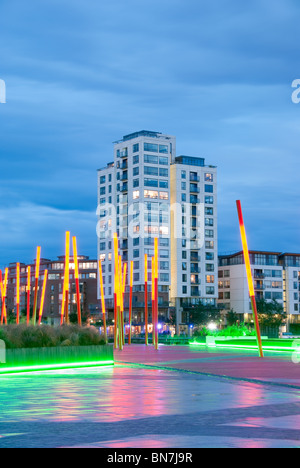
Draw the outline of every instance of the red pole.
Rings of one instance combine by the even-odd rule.
[[[146,253],[145,255],[145,343],[147,347],[148,345],[148,257]]]
[[[38,289],[39,274],[40,266],[40,261],[41,251],[41,247],[37,247],[36,267],[35,270],[35,291],[34,298],[33,317],[33,324],[36,325],[36,318],[37,309]]]
[[[131,345],[132,329],[132,312],[133,294],[133,261],[131,261],[130,280],[130,292],[129,311],[129,327],[128,344]]]
[[[73,237],[73,251],[75,270],[75,280],[76,288],[77,308],[78,320],[78,324],[81,328],[82,324],[81,311],[80,296],[79,275],[78,257],[77,248],[77,241],[76,237]]]
[[[30,292],[31,274],[31,268],[30,266],[28,267],[27,276],[28,274],[27,279],[27,326],[29,325],[30,321]]]

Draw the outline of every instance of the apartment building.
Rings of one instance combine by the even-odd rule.
[[[154,238],[159,236],[159,313],[161,320],[167,319],[170,305],[179,307],[178,299],[194,301],[201,299],[217,301],[217,281],[215,277],[217,269],[217,220],[216,167],[206,168],[204,159],[184,156],[176,157],[176,137],[146,130],[125,136],[114,144],[114,161],[98,171],[98,254],[103,263],[106,301],[111,314],[113,309],[114,280],[113,275],[113,233],[118,232],[123,262],[134,262],[133,320],[137,323],[144,323],[144,255],[148,255],[149,292],[151,288],[151,258],[154,254]],[[125,307],[128,306],[128,293],[125,299]],[[151,314],[151,296],[149,304]],[[178,322],[182,321],[178,314]]]
[[[250,251],[250,260],[254,282],[255,294],[257,299],[264,299],[268,301],[275,300],[282,305],[288,317],[288,323],[300,323],[299,308],[300,268],[300,254],[289,254],[277,252]],[[219,289],[219,297],[218,302],[224,311],[233,310],[240,315],[240,319],[248,322],[252,320],[252,310],[249,296],[246,272],[243,252],[239,252],[232,254],[219,257],[218,285]]]
[[[60,324],[60,319],[65,262],[65,256],[60,256],[57,260],[41,259],[39,282],[39,294],[38,298],[39,302],[43,283],[45,270],[48,269],[48,278],[46,291],[43,317],[45,322],[51,325],[56,325]],[[78,256],[79,265],[80,283],[81,305],[83,317],[100,316],[101,310],[97,297],[97,260],[90,260],[88,256]],[[31,296],[30,300],[31,308],[33,308],[34,297],[35,273],[35,262],[29,265],[22,263],[20,265],[20,310],[25,312],[27,307],[27,276],[28,266],[31,266]],[[16,306],[15,302],[16,294],[16,263],[10,263],[9,268],[7,295],[7,309],[16,314]],[[74,265],[72,256],[70,259],[70,292],[69,315],[77,313],[76,291],[74,275],[75,263]]]

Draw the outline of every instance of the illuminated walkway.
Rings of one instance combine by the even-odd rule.
[[[217,366],[223,374],[234,362],[245,367],[247,361],[254,375],[253,362],[257,362],[255,353],[222,353],[190,350],[186,347],[161,347],[158,352],[138,345],[116,354],[117,360],[132,364],[119,364],[115,368],[52,372],[4,377],[0,378],[0,447],[168,447],[192,448],[196,447],[300,447],[300,391],[286,385],[297,385],[297,379],[291,370],[275,385],[257,383],[203,375],[198,371],[216,373]],[[277,368],[291,369],[288,357],[278,358],[270,357],[263,364],[259,363],[257,374],[261,380],[261,365],[271,370],[271,363]],[[269,375],[268,380],[281,379],[279,371],[275,376]],[[300,375],[300,366],[292,365]],[[169,366],[176,367],[177,371],[165,369]],[[142,362],[144,366],[132,367]]]

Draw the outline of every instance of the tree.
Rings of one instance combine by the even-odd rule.
[[[278,328],[280,326],[284,323],[287,317],[285,313],[282,305],[275,300],[268,302],[263,298],[257,301],[257,306],[259,323],[263,326],[266,327]]]
[[[232,309],[226,313],[226,317],[227,325],[230,326],[237,325],[235,324],[239,321],[238,314]]]
[[[219,308],[213,305],[209,304],[203,304],[200,300],[199,303],[188,310],[189,314],[189,322],[197,326],[202,325],[206,325],[210,322],[220,321],[221,316]]]

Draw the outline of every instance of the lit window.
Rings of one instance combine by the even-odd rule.
[[[144,197],[146,198],[157,199],[158,197],[158,191],[145,190],[144,193]]]
[[[160,192],[160,199],[163,200],[168,200],[169,198],[169,193],[167,192]]]
[[[140,196],[140,191],[136,190],[138,191],[134,191],[133,194],[133,199],[138,199]]]

